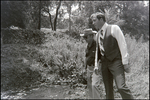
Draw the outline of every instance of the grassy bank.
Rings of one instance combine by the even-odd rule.
[[[49,30],[43,29],[41,30],[46,33],[45,36],[47,39],[43,42],[44,43],[39,45],[29,44],[20,44],[18,41],[17,44],[3,44],[1,47],[1,86],[2,90],[15,90],[23,88],[27,88],[36,86],[40,85],[44,83],[51,84],[59,84],[64,85],[68,84],[72,88],[78,87],[77,83],[84,84],[82,83],[86,84],[85,78],[86,78],[82,72],[84,62],[84,58],[86,45],[85,41],[81,39],[75,39],[66,34],[65,35],[65,31],[54,32]],[[140,41],[137,42],[134,38],[132,38],[127,35],[126,34],[126,39],[130,56],[129,61],[130,61],[131,69],[131,73],[127,74],[126,73],[126,78],[127,84],[133,94],[135,98],[140,99],[144,99],[142,98],[148,99],[149,97],[149,53],[149,42],[145,42],[143,43]],[[101,95],[103,99],[105,94],[103,83],[100,86],[100,87],[102,91]],[[120,98],[120,97],[119,93],[115,92],[115,96],[116,98]],[[116,87],[115,90],[116,92]]]

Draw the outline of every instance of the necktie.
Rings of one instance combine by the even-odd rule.
[[[101,55],[104,56],[104,52],[103,41],[104,37],[103,34],[104,36],[103,31],[102,29],[100,32],[100,47]]]

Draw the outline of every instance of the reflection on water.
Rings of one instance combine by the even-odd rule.
[[[27,95],[25,91],[18,91],[20,92],[12,91],[9,91],[5,92],[1,92],[1,99],[20,99],[24,96]]]

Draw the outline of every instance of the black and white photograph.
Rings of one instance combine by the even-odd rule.
[[[124,0],[1,0],[1,99],[98,99],[115,99],[113,100],[121,99],[149,99],[149,0],[126,1]]]

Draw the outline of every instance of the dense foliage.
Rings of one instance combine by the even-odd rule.
[[[18,26],[21,28],[25,28],[24,19],[25,19],[25,15],[23,11],[24,10],[25,12],[26,7],[25,9],[26,4],[25,3],[20,1],[16,2],[15,1],[11,1],[11,4],[10,1],[1,1],[1,27],[4,28],[10,27],[11,25]]]
[[[94,29],[91,22],[89,18],[92,13],[99,11],[105,13],[106,17],[108,23],[114,24],[118,24],[124,32],[129,34],[132,36],[136,36],[136,39],[140,38],[142,34],[144,38],[145,39],[149,40],[149,34],[148,36],[149,30],[149,1],[147,5],[144,4],[145,1],[87,1],[61,1],[63,2],[55,1],[2,1],[1,6],[1,21],[2,28],[4,28],[12,26],[17,26],[21,28],[38,29],[40,29],[40,26],[50,28],[55,31],[58,28],[67,28],[71,34],[72,33],[79,30],[75,30],[76,26],[81,27],[82,27],[82,31],[85,27],[87,28],[91,27]],[[74,10],[75,7],[79,7],[78,8]],[[55,27],[58,26],[57,28]]]
[[[1,76],[2,81],[1,86],[2,88],[7,90],[11,89],[14,90],[15,88],[18,89],[25,87],[33,86],[32,82],[36,84],[46,82],[50,84],[63,84],[63,83],[72,85],[78,83],[82,83],[86,84],[86,82],[85,75],[84,77],[82,71],[84,60],[84,52],[80,52],[84,50],[84,44],[83,44],[77,40],[59,32],[56,33],[51,31],[45,36],[48,38],[42,37],[46,34],[36,30],[38,31],[28,30],[19,30],[21,31],[15,30],[3,30],[3,32],[10,33],[16,33],[14,37],[12,35],[11,39],[8,39],[7,36],[3,36],[4,40],[2,48],[2,56],[3,54],[2,61],[2,78]],[[36,45],[40,39],[41,42],[42,40],[41,45]],[[20,33],[23,33],[25,35],[20,35]],[[29,39],[31,35],[32,39]],[[81,43],[83,45],[80,47]],[[18,80],[22,80],[20,81],[18,83]],[[14,84],[10,85],[8,85],[12,83]],[[42,35],[38,34],[39,33],[44,35]],[[34,80],[30,80],[34,78]],[[35,31],[36,35],[34,33]],[[25,34],[28,33],[30,34]],[[16,73],[18,74],[13,74]]]
[[[18,30],[14,29],[10,29],[8,28],[6,29],[2,29],[1,32],[2,40],[1,42],[5,44],[17,43],[26,44],[35,44],[33,45],[42,44],[44,42],[45,38],[46,38],[44,33],[39,30],[25,29],[16,29]]]

